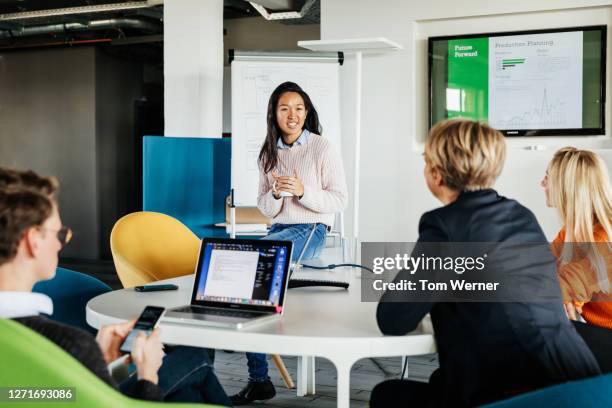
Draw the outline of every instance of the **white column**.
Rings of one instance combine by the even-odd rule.
[[[164,2],[164,90],[165,136],[213,137],[221,137],[222,129],[223,52],[223,0],[173,0]]]

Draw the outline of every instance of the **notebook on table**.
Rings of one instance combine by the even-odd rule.
[[[232,328],[244,328],[278,318],[282,315],[286,292],[293,244],[289,241],[281,241],[217,238],[203,238],[201,245],[195,275],[194,285],[190,304],[166,310],[162,321]]]

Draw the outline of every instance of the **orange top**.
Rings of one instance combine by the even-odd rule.
[[[582,306],[582,316],[588,323],[602,327],[612,329],[612,307],[611,294],[604,293],[600,288],[597,273],[587,257],[561,265],[559,259],[565,239],[565,229],[562,229],[552,243],[552,251],[557,259],[557,269],[562,291],[564,302],[572,301],[578,306]],[[595,242],[602,243],[609,242],[608,237],[601,225],[597,224],[594,230]],[[612,266],[612,252],[602,245],[597,247],[603,257],[605,265]],[[612,267],[607,270],[609,280],[612,284]]]

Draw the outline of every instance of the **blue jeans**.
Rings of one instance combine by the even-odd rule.
[[[164,401],[205,403],[228,406],[233,406],[213,370],[213,365],[207,349],[184,346],[166,346],[167,353],[158,372],[159,385],[164,392]],[[134,375],[120,384],[120,389],[124,391],[130,389],[138,379]]]
[[[261,239],[272,240],[279,240],[292,241],[293,245],[292,262],[297,260],[313,228],[313,224],[273,224],[267,236]],[[248,363],[249,381],[263,382],[269,380],[268,371],[268,366],[266,354],[258,353],[246,353]],[[317,224],[316,229],[306,250],[302,259],[306,260],[318,257],[325,244],[327,228],[325,224]]]
[[[297,260],[313,228],[313,224],[273,224],[270,229],[268,235],[262,238],[265,240],[276,240],[293,241],[292,262]],[[326,224],[316,224],[316,229],[302,259],[304,260],[313,259],[319,256],[325,244],[327,229]]]

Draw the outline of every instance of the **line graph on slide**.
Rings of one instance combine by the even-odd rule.
[[[566,104],[562,97],[550,98],[548,89],[545,86],[542,90],[541,97],[537,99],[534,98],[534,106],[529,106],[523,100],[524,111],[516,115],[511,116],[506,119],[501,119],[492,125],[501,129],[527,129],[536,127],[541,128],[554,128],[563,127],[567,125]]]

